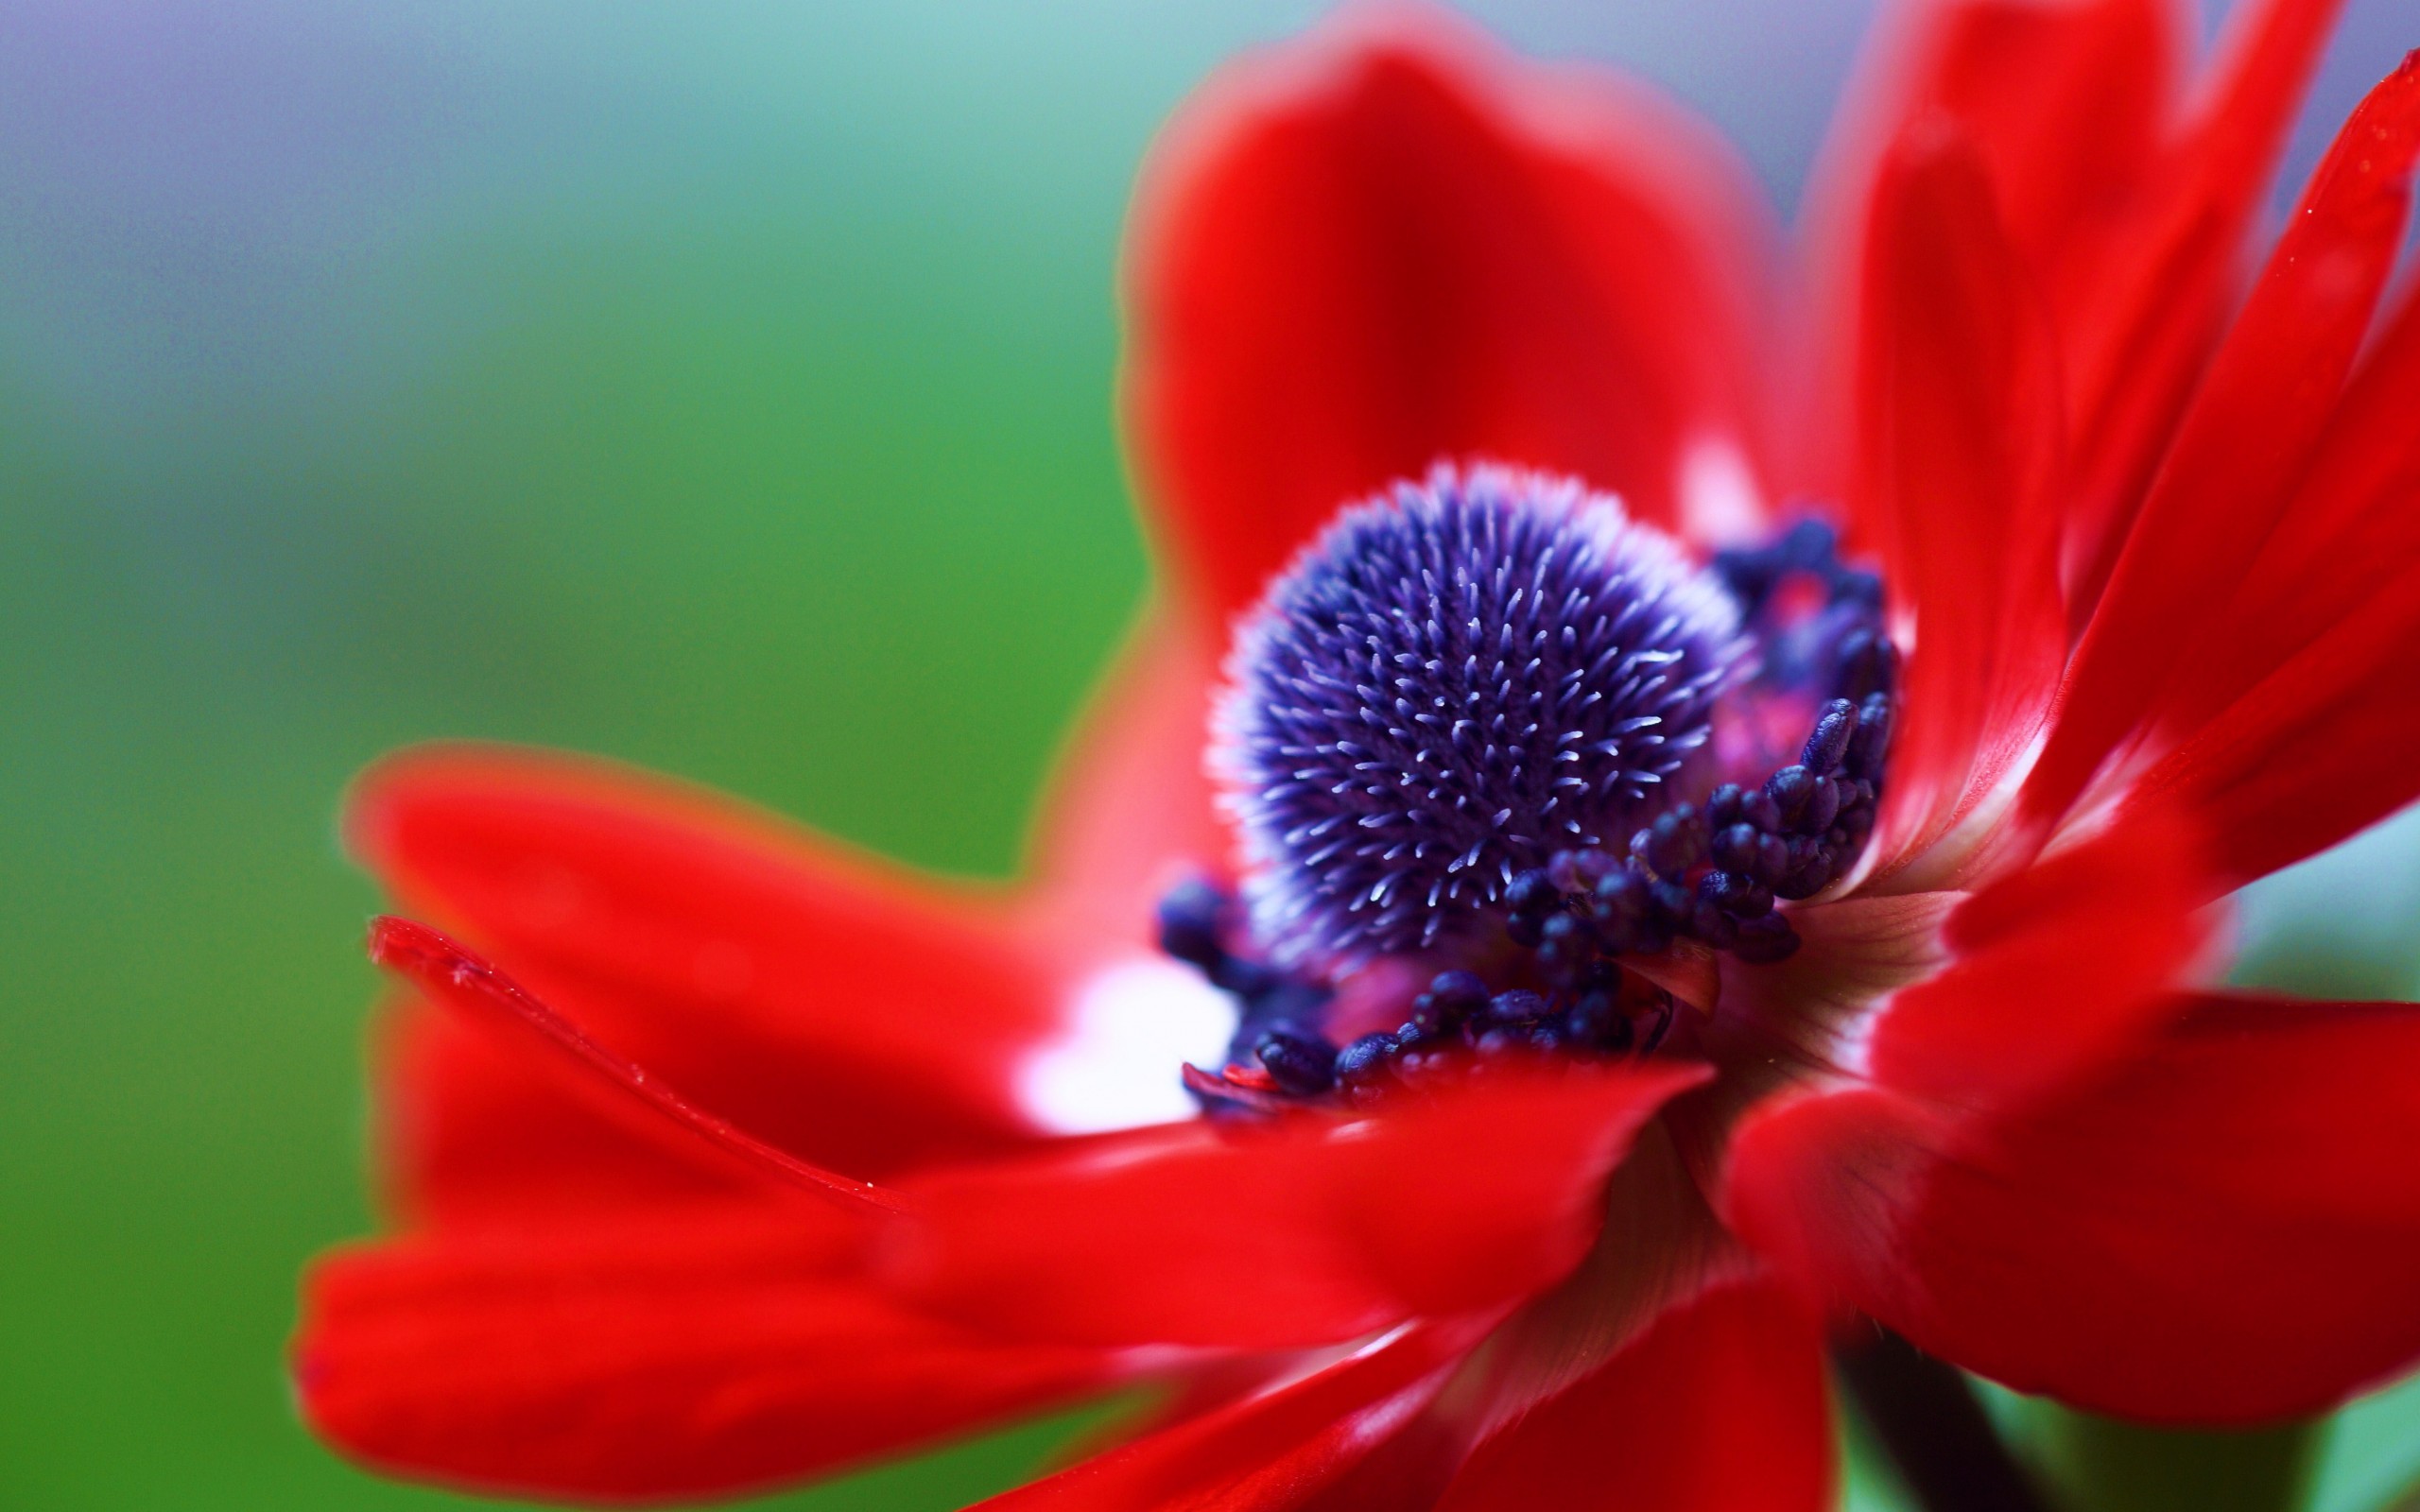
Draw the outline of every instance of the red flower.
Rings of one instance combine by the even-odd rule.
[[[473,1486],[605,1500],[713,1494],[810,1475],[1127,1382],[1168,1383],[1158,1415],[1119,1446],[1004,1499],[1031,1507],[1818,1507],[1831,1492],[1819,1310],[1862,1311],[1933,1353],[2023,1389],[2151,1420],[2237,1423],[2318,1410],[2420,1357],[2420,1009],[2262,999],[2209,989],[2216,900],[2393,812],[2420,780],[2420,297],[2382,309],[2420,146],[2420,62],[2409,61],[2360,105],[2244,297],[2247,232],[2331,7],[2256,2],[2187,90],[2173,9],[2158,0],[1925,7],[1889,37],[1829,155],[1795,267],[1726,151],[1695,123],[1616,77],[1516,62],[1427,12],[1373,11],[1233,65],[1179,119],[1147,174],[1130,260],[1127,413],[1166,567],[1162,600],[1065,765],[1026,884],[998,893],[918,880],[717,799],[596,762],[478,747],[407,752],[364,778],[349,811],[353,846],[406,907],[456,929],[527,990],[427,929],[386,921],[372,947],[409,985],[386,1022],[381,1159],[402,1233],[324,1258],[308,1277],[296,1375],[316,1428],[373,1466]],[[1768,530],[1776,499],[1838,500],[1849,548],[1879,560],[1908,671],[1875,839],[1846,879],[1784,911],[1804,946],[1776,965],[1682,945],[1631,964],[1682,1000],[1684,1031],[1652,1055],[1519,1059],[1370,1108],[1310,1096],[1266,1118],[1163,1122],[1177,1050],[1210,989],[1150,945],[1150,902],[1174,867],[1233,868],[1201,768],[1207,690],[1230,624],[1340,508],[1446,455],[1574,474],[1703,549]]]

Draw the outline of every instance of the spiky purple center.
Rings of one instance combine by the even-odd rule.
[[[1483,467],[1445,471],[1345,511],[1288,568],[1239,632],[1220,714],[1217,765],[1243,839],[1253,932],[1282,961],[1337,961],[1421,950],[1502,905],[1513,879],[1559,852],[1613,842],[1659,807],[1707,742],[1715,700],[1739,675],[1747,657],[1733,599],[1663,535],[1628,520],[1617,502],[1570,482]]]

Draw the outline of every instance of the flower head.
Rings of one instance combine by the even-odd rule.
[[[1795,277],[1723,149],[1624,80],[1520,64],[1425,9],[1370,10],[1234,66],[1173,127],[1147,178],[1134,231],[1127,410],[1164,557],[1164,596],[1068,762],[1027,884],[1002,895],[918,880],[673,784],[561,756],[455,747],[396,757],[354,795],[352,843],[405,905],[462,936],[386,920],[373,948],[407,985],[385,1063],[387,1175],[405,1231],[323,1259],[310,1277],[296,1373],[312,1421],[347,1451],[404,1473],[577,1498],[701,1496],[802,1476],[1135,1380],[1172,1388],[1117,1447],[1014,1494],[1016,1507],[1544,1506],[1819,1507],[1831,1491],[1822,1315],[1862,1313],[1956,1365],[2104,1412],[2226,1424],[2316,1411],[2420,1356],[2407,1257],[2420,1238],[2420,1013],[2404,1005],[2294,1004],[2208,988],[2224,894],[2379,819],[2420,793],[2419,296],[2387,294],[2420,145],[2420,60],[2359,108],[2246,295],[2234,283],[2263,176],[2325,29],[2325,6],[2253,3],[2187,104],[2169,89],[2176,17],[2140,0],[2020,8],[1951,1],[1906,16],[1831,154]]]

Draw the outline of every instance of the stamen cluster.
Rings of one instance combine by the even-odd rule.
[[[1205,883],[1192,880],[1170,891],[1158,907],[1162,949],[1193,965],[1236,998],[1241,1014],[1225,1068],[1216,1073],[1187,1065],[1184,1081],[1209,1110],[1267,1108],[1339,1091],[1357,1103],[1382,1097],[1450,1064],[1469,1064],[1509,1053],[1651,1054],[1671,1025],[1676,1005],[1669,994],[1600,956],[1545,992],[1519,988],[1497,991],[1469,970],[1442,972],[1410,1003],[1409,1016],[1395,1030],[1363,1035],[1340,1047],[1320,1022],[1333,994],[1295,975],[1237,954],[1224,940],[1232,901]]]
[[[1369,1101],[1467,1055],[1483,1058],[1511,1052],[1559,1052],[1603,1055],[1651,1054],[1671,1025],[1676,1005],[1670,995],[1604,961],[1564,990],[1545,994],[1521,988],[1492,993],[1482,980],[1469,971],[1442,972],[1413,1002],[1409,1018],[1395,1031],[1361,1036],[1335,1053],[1332,1071],[1335,1085],[1354,1101]]]
[[[1754,964],[1778,961],[1796,952],[1800,940],[1774,902],[1812,897],[1853,866],[1873,826],[1893,717],[1892,696],[1876,691],[1858,704],[1840,696],[1824,705],[1796,764],[1782,767],[1757,788],[1725,783],[1703,805],[1679,804],[1635,833],[1624,858],[1596,849],[1560,852],[1542,868],[1517,876],[1507,895],[1507,934],[1535,951],[1540,975],[1558,986],[1578,981],[1600,957],[1661,952],[1676,938],[1692,938]]]
[[[1872,666],[1874,657],[1893,655],[1880,627],[1884,587],[1875,573],[1847,565],[1839,558],[1837,530],[1822,520],[1804,517],[1766,544],[1725,548],[1713,554],[1709,568],[1721,580],[1758,644],[1754,684],[1764,688],[1838,688],[1856,700],[1874,691],[1888,691],[1895,666]],[[1802,608],[1790,602],[1803,590],[1812,589],[1818,603]]]

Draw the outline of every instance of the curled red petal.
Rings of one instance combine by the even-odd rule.
[[[1218,619],[1258,598],[1268,577],[1341,506],[1443,459],[1478,456],[1578,474],[1661,524],[1676,519],[1683,472],[1693,465],[1753,521],[1759,347],[1773,237],[1745,173],[1710,131],[1636,84],[1592,70],[1521,63],[1442,11],[1404,6],[1365,10],[1228,65],[1173,122],[1144,173],[1128,249],[1126,410],[1139,467],[1178,575]]]
[[[2420,410],[2420,284],[2409,284],[2329,423],[2308,480],[2258,556],[2208,643],[2182,672],[2160,712],[2163,722],[2187,730],[2205,721],[2378,593],[2389,593],[2420,558],[2420,430],[2411,421]]]
[[[640,1224],[382,1244],[326,1255],[307,1274],[293,1367],[300,1407],[312,1427],[350,1455],[388,1472],[487,1491],[621,1502],[734,1494],[858,1462],[1007,1415],[1069,1400],[1129,1373],[1129,1365],[1096,1350],[1000,1343],[912,1313],[846,1279],[855,1235],[795,1207],[719,1204],[651,1213]]]
[[[1253,1127],[1195,1123],[1114,1136],[916,1180],[919,1220],[896,1235],[895,1274],[911,1294],[993,1329],[1096,1343],[1173,1343],[1268,1348],[1334,1343],[1415,1317],[1457,1314],[1504,1305],[1550,1282],[1581,1260],[1603,1217],[1602,1184],[1639,1127],[1670,1097],[1707,1079],[1706,1068],[1685,1064],[1500,1068],[1425,1100],[1404,1099],[1364,1118],[1308,1112]]]
[[[1743,1235],[1826,1296],[1877,1316],[1930,1352],[2014,1386],[2105,1412],[2162,1422],[2238,1425],[2320,1411],[2420,1359],[2420,1298],[2411,1287],[2410,1258],[2420,1245],[2420,1188],[2410,1179],[2410,1152],[2420,1140],[2420,1008],[2216,998],[2179,1002],[2180,1022],[2126,1060],[2037,1106],[1989,1119],[1963,1118],[1878,1087],[1852,1087],[1763,1108],[1741,1126],[1726,1173],[1725,1213]]]
[[[888,1214],[902,1211],[908,1204],[899,1193],[822,1169],[752,1135],[691,1101],[642,1067],[615,1054],[486,962],[427,927],[391,917],[374,920],[368,942],[372,960],[406,978],[426,995],[508,1031],[532,1034],[585,1071],[671,1122],[762,1172],[859,1211]]]
[[[2343,618],[2190,734],[2129,787],[2127,804],[2177,806],[2194,814],[2212,836],[2213,859],[2221,885],[2238,885],[2316,852],[2392,814],[2420,795],[2420,769],[2410,754],[2420,745],[2420,562],[2413,563],[2361,602],[2347,605]]]
[[[2408,289],[2332,421],[2308,479],[2205,644],[2162,699],[2157,719],[2167,754],[2130,786],[2135,798],[2188,804],[2213,834],[2215,858],[2229,883],[2241,884],[2313,853],[2399,808],[2420,790],[2410,760],[2420,682],[2420,284]]]
[[[631,1207],[766,1194],[769,1188],[761,1175],[523,1035],[506,1034],[412,994],[381,1006],[373,1038],[373,1166],[382,1216],[400,1228],[538,1227],[615,1213]]]
[[[1038,1132],[1017,1093],[1018,1065],[1061,1026],[1077,963],[1024,929],[998,894],[924,881],[728,799],[607,762],[510,747],[440,745],[392,756],[361,777],[348,804],[347,843],[407,909],[510,966],[515,978],[627,1056],[752,1131],[819,1164],[873,1175],[1023,1143]],[[450,1099],[406,1091],[437,1117]],[[475,1143],[481,1130],[465,1126],[447,1137]]]

